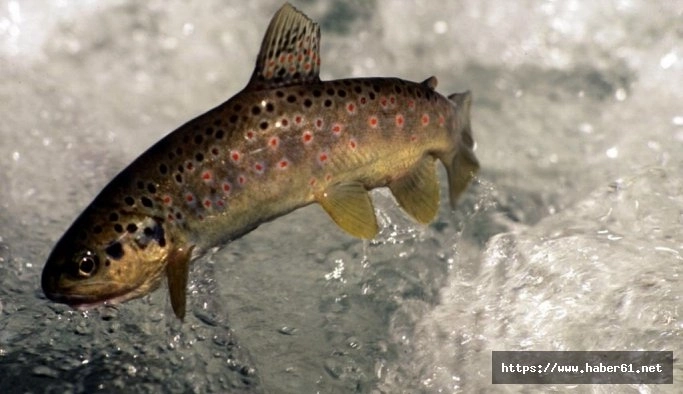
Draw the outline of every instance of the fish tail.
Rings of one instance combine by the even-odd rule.
[[[473,151],[474,145],[470,120],[470,112],[472,100],[472,95],[470,91],[464,91],[466,92],[453,94],[447,97],[452,103],[455,110],[456,118],[456,122],[450,131],[454,149],[446,152],[439,158],[446,168],[449,182],[449,190],[451,207],[454,208],[460,195],[466,188],[475,175],[479,168],[479,163]]]

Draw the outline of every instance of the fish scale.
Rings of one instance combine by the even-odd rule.
[[[452,205],[479,168],[473,150],[469,118],[470,92],[443,97],[435,91],[437,78],[431,77],[420,84],[395,78],[370,78],[323,81],[319,80],[319,26],[287,3],[276,13],[266,33],[253,76],[245,89],[224,103],[184,125],[158,142],[110,182],[56,245],[44,269],[42,286],[48,298],[77,307],[123,301],[149,293],[167,277],[173,309],[178,317],[184,317],[188,264],[207,250],[248,233],[260,224],[312,203],[319,203],[340,228],[360,238],[373,238],[378,229],[368,190],[387,185],[403,209],[420,223],[429,223],[437,213],[439,198],[434,159],[443,161],[448,173]]]

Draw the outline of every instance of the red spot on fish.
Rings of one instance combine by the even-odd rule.
[[[422,127],[423,126],[427,126],[429,124],[430,120],[430,118],[428,114],[423,114],[421,118]]]
[[[221,208],[225,206],[224,201],[219,199],[219,200],[216,201],[216,205]]]
[[[205,181],[211,181],[212,177],[212,173],[211,172],[207,170],[202,173],[202,179]]]
[[[204,205],[206,208],[210,208],[212,204],[212,203],[209,199],[205,199],[204,201]]]
[[[309,181],[309,186],[316,186],[314,185],[318,182],[317,181],[315,178],[311,178]]]
[[[302,140],[304,144],[309,144],[312,142],[313,138],[313,136],[311,132],[307,130],[302,134]]]
[[[170,212],[167,216],[168,221],[170,222],[174,221],[174,218],[172,214]]]
[[[383,109],[387,109],[388,103],[386,98],[385,97],[381,97],[380,100],[380,104]]]
[[[290,63],[294,60],[294,56],[293,54],[289,54],[287,61]]]
[[[417,140],[417,136],[415,135],[411,135],[410,141],[412,142],[416,142]]]
[[[360,105],[364,106],[367,102],[367,101],[366,97],[362,96],[359,99],[359,101]]]
[[[186,169],[189,171],[193,171],[194,167],[194,164],[191,162],[187,162],[186,165]]]
[[[311,67],[312,67],[310,63],[306,62],[308,63],[303,64],[305,65],[303,66],[305,71],[310,71]]]
[[[238,182],[240,185],[244,185],[246,182],[246,177],[242,175],[238,176]]]
[[[331,181],[332,180],[332,176],[331,174],[327,174],[325,178],[327,182]]]
[[[286,159],[282,159],[278,164],[278,168],[283,169],[284,169],[288,168],[289,164],[289,161]]]
[[[368,123],[371,128],[376,128],[378,125],[378,118],[375,116],[370,116],[368,120]]]
[[[338,123],[335,123],[332,127],[332,129],[331,129],[334,134],[338,136],[341,133],[342,129],[342,125]]]
[[[444,126],[445,122],[445,120],[444,116],[440,114],[438,120],[439,127],[440,126]]]
[[[407,105],[409,109],[414,110],[415,108],[415,101],[411,99],[410,101],[409,99]]]
[[[222,184],[222,188],[225,193],[229,193],[231,189],[231,184],[227,182],[225,182]]]
[[[328,159],[329,158],[327,153],[325,152],[319,153],[318,160],[320,164],[324,164]]]
[[[284,54],[280,56],[278,60],[281,64],[285,62],[285,58],[286,59]]]
[[[393,95],[389,97],[389,101],[392,106],[396,104],[396,100],[395,95],[394,97]]]
[[[172,203],[172,198],[170,196],[166,195],[164,195],[162,199],[163,203],[166,205],[171,205]]]
[[[219,149],[215,147],[214,146],[211,150],[211,152],[214,156],[218,156],[220,153]]]
[[[187,193],[189,194],[186,194],[185,198],[188,203],[190,203],[194,202],[194,197],[191,193]]]
[[[245,133],[245,138],[248,140],[253,140],[255,136],[255,135],[254,131],[250,130]]]
[[[301,116],[300,115],[296,115],[298,116],[295,116],[294,120],[297,125],[301,124],[303,120]]]
[[[280,126],[284,128],[288,127],[289,126],[289,122],[288,119],[284,118],[280,121]]]
[[[241,156],[240,152],[236,150],[232,150],[230,153],[230,158],[231,158],[233,162],[237,163],[240,161],[241,157]]]
[[[404,123],[404,118],[402,114],[397,114],[395,118],[395,122],[398,127],[403,127]]]
[[[294,74],[296,71],[296,67],[294,66],[290,66],[289,68],[289,72],[290,74]]]
[[[254,170],[258,173],[263,173],[264,169],[264,165],[258,162],[254,164]]]
[[[315,125],[317,129],[322,130],[323,125],[323,121],[322,118],[317,118],[315,122]]]
[[[268,145],[273,149],[277,149],[277,148],[279,145],[279,138],[277,137],[273,137],[269,140]]]
[[[346,107],[348,113],[352,115],[355,114],[356,110],[356,107],[354,103],[348,103]]]
[[[348,145],[351,150],[355,150],[357,147],[357,142],[353,139],[351,139],[348,144]]]

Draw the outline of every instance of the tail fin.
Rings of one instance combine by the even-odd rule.
[[[445,154],[441,160],[444,164],[448,174],[450,198],[451,207],[454,208],[460,195],[466,188],[475,175],[479,168],[479,163],[473,152],[474,142],[472,135],[470,120],[470,112],[472,100],[472,96],[470,91],[464,91],[466,92],[453,94],[447,97],[453,102],[457,122],[451,131],[453,140],[455,146],[453,150]]]

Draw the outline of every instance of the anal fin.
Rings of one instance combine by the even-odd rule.
[[[176,317],[182,320],[186,312],[186,296],[189,268],[193,246],[188,248],[182,249],[182,248],[173,250],[169,255],[166,267],[166,272],[170,298],[173,310]]]
[[[431,156],[426,156],[409,172],[405,175],[393,181],[388,185],[392,193],[403,210],[421,224],[426,224],[432,221],[436,215],[439,207],[439,188],[435,166],[435,159]]]
[[[317,201],[323,208],[337,225],[350,234],[356,237],[367,239],[373,239],[378,231],[378,227],[372,203],[368,192],[360,182],[348,182],[334,185],[327,189],[322,195],[317,198]]]

